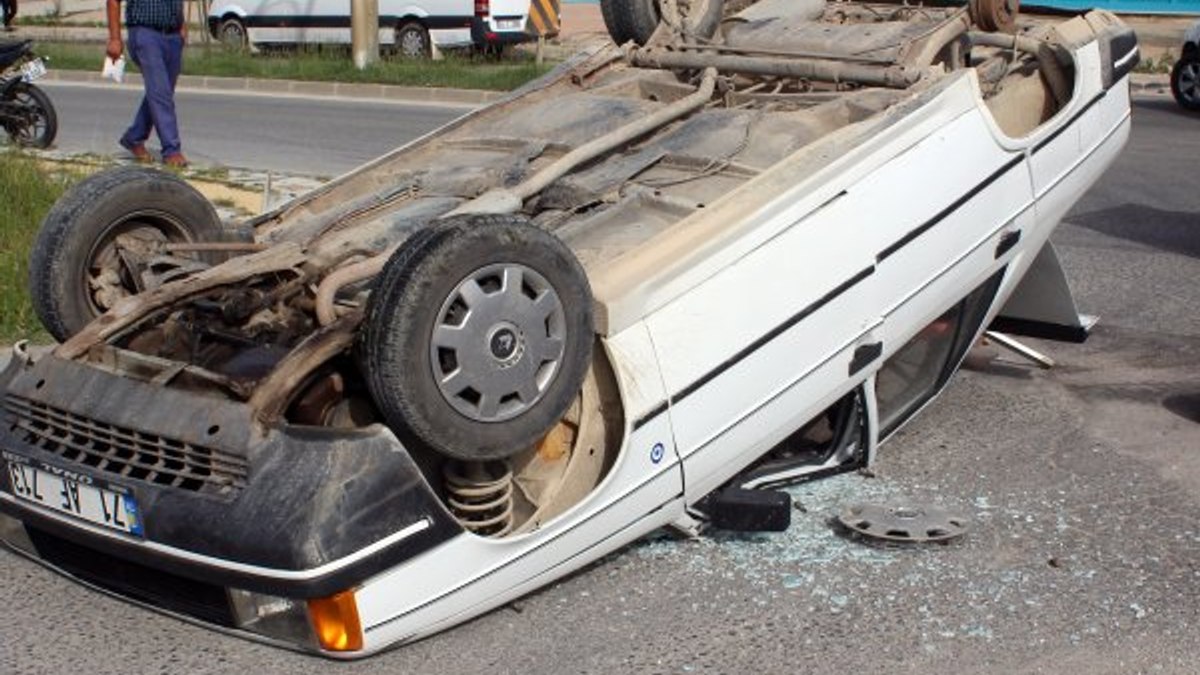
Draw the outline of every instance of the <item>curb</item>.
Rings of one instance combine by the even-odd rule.
[[[1169,74],[1161,73],[1133,73],[1130,78],[1131,90],[1132,94],[1155,94],[1170,93],[1170,78]]]
[[[417,87],[361,83],[321,82],[269,79],[181,75],[177,87],[182,90],[238,92],[268,95],[290,95],[314,97],[367,99],[400,102],[456,105],[474,107],[500,100],[508,92],[427,87]],[[123,85],[117,85],[101,76],[99,72],[53,69],[46,74],[45,80],[68,83],[119,86],[141,89],[142,83],[140,75],[133,73],[127,74]]]

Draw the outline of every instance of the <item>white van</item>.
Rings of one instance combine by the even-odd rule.
[[[526,29],[531,0],[379,0],[379,41],[382,46],[392,46],[403,56],[416,58],[430,56],[433,46],[440,48],[474,46],[487,49],[534,39]],[[218,0],[212,4],[208,17],[209,32],[217,39],[233,46],[243,47],[252,44],[349,43],[351,39],[350,0]]]

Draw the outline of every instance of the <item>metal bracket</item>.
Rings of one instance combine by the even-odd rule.
[[[1056,364],[1052,358],[1004,334],[988,330],[984,335],[998,345],[1032,362],[1042,369],[1052,369]]]

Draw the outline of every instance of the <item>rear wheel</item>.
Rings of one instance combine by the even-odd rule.
[[[609,34],[615,44],[622,44],[631,41],[643,46],[656,29],[661,18],[657,0],[600,0],[602,15]],[[677,5],[683,18],[683,28],[686,36],[705,39],[713,35],[722,16],[724,0],[677,0]]]
[[[45,148],[50,146],[56,137],[57,129],[56,112],[50,99],[41,89],[32,84],[21,82],[11,87],[4,95],[6,102],[15,105],[18,119],[4,122],[6,131],[17,145],[26,147]]]
[[[519,217],[494,215],[449,219],[413,236],[393,255],[376,281],[364,326],[363,357],[368,388],[388,424],[403,440],[415,440],[447,456],[466,461],[507,458],[532,446],[559,421],[580,390],[591,355],[593,336],[591,293],[584,272],[573,254],[559,239]]]
[[[33,307],[50,335],[63,342],[123,298],[139,291],[143,282],[138,261],[145,258],[138,253],[152,251],[161,243],[220,241],[222,227],[213,206],[200,193],[176,176],[145,167],[119,167],[90,176],[67,191],[51,209],[38,232],[31,251],[29,281]]]
[[[1171,91],[1177,103],[1186,110],[1193,111],[1200,111],[1200,51],[1192,50],[1185,54],[1173,67],[1170,79]]]
[[[401,58],[410,59],[420,59],[429,58],[431,54],[431,43],[429,34],[425,27],[415,21],[403,25],[397,29],[395,40],[395,51]]]
[[[217,39],[226,47],[235,50],[245,50],[248,46],[248,34],[242,20],[233,16],[222,21],[217,30]]]

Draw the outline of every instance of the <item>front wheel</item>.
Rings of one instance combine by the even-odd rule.
[[[407,59],[422,59],[429,58],[431,54],[431,42],[429,33],[420,23],[410,22],[397,29],[395,40],[396,41],[395,50],[400,57]]]
[[[572,252],[557,237],[514,215],[455,217],[417,232],[395,252],[374,284],[363,329],[362,357],[368,388],[387,423],[404,442],[416,441],[446,456],[463,460],[504,459],[531,447],[558,423],[578,394],[590,362],[593,338],[592,297],[585,273]]]
[[[217,30],[217,39],[226,47],[233,50],[245,50],[249,44],[247,31],[242,21],[234,16],[223,21],[219,26]]]
[[[661,16],[657,0],[600,0],[602,17],[612,41],[619,45],[631,41],[643,46],[647,42],[659,24]],[[713,36],[722,17],[724,0],[678,0],[677,5],[683,20],[682,28],[685,37],[704,40]]]
[[[138,261],[148,257],[164,243],[194,243],[221,240],[222,225],[213,207],[200,193],[179,178],[164,172],[144,167],[125,166],[97,173],[70,188],[50,210],[36,236],[30,255],[29,286],[33,308],[50,335],[63,342],[123,298],[142,290],[144,279]]]
[[[16,144],[24,147],[47,148],[53,143],[57,132],[57,121],[55,109],[48,95],[35,85],[20,81],[8,89],[4,96],[5,102],[9,104],[12,116],[3,122],[5,129]]]
[[[1200,111],[1200,51],[1192,50],[1177,61],[1172,70],[1170,78],[1170,83],[1172,94],[1179,105],[1188,111]]]

